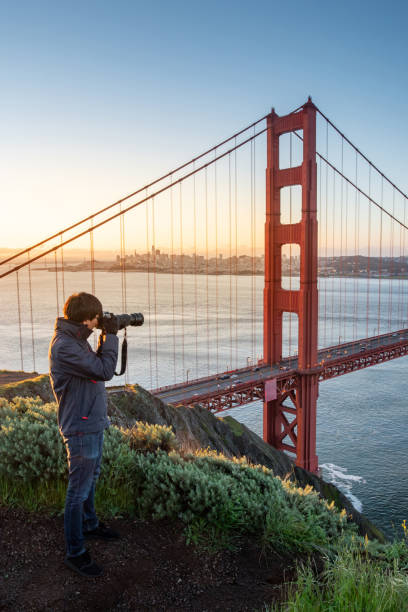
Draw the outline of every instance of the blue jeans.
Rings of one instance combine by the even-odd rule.
[[[104,431],[97,433],[80,433],[63,438],[66,447],[69,473],[69,479],[66,497],[64,516],[64,527],[67,556],[78,556],[85,552],[83,530],[88,531],[96,528],[99,523],[95,510],[94,503],[95,485],[99,475],[103,445]]]

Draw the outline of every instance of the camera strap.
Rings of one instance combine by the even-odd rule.
[[[127,361],[127,351],[128,345],[127,340],[127,336],[126,327],[124,331],[124,336],[122,344],[121,353],[121,368],[119,373],[115,371],[115,376],[119,376],[123,375],[126,369]]]

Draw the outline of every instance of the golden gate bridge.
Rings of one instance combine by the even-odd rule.
[[[43,292],[35,277],[44,273],[44,261],[53,261],[54,289],[44,297],[54,302],[57,316],[68,293],[67,264],[71,246],[88,250],[88,289],[100,296],[104,282],[96,256],[101,249],[117,240],[119,280],[117,291],[124,312],[128,312],[130,267],[127,252],[144,249],[146,266],[137,290],[147,305],[147,338],[139,357],[150,373],[151,393],[175,405],[200,404],[215,412],[261,400],[263,404],[263,434],[265,441],[296,456],[297,465],[312,471],[317,470],[316,437],[316,406],[319,382],[403,356],[408,353],[406,251],[406,195],[368,159],[309,98],[304,105],[281,117],[274,110],[218,144],[130,194],[0,262],[3,300],[13,301],[22,371],[29,362],[35,371],[44,327],[53,321],[36,314]],[[245,290],[239,285],[241,257],[246,257],[250,277]],[[168,253],[167,275],[160,268],[157,244],[166,245]],[[263,293],[259,290],[257,260],[263,255]],[[166,294],[171,308],[164,318],[162,296]],[[163,357],[164,344],[172,353],[171,366]],[[245,358],[242,348],[244,337],[252,355]],[[226,354],[228,367],[221,366]]]

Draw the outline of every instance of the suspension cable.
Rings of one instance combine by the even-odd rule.
[[[71,230],[80,225],[120,204],[141,192],[145,191],[160,182],[170,177],[174,174],[204,157],[216,149],[218,149],[224,145],[237,137],[247,131],[267,118],[268,114],[261,118],[209,149],[158,178],[133,192],[114,202],[85,218],[44,239],[36,244],[13,255],[0,262],[0,266],[24,254],[29,250],[32,250],[59,236]],[[292,112],[296,112],[300,107]],[[187,176],[181,178],[187,178]]]
[[[124,214],[145,202],[153,197],[155,197],[167,190],[172,186],[179,184],[183,181],[204,169],[207,168],[217,161],[223,158],[233,151],[243,146],[255,138],[266,132],[267,128],[265,128],[237,145],[233,148],[219,155],[215,158],[197,168],[166,186],[153,193],[149,196],[142,199],[130,205],[126,208],[118,212],[106,219],[93,226],[94,230],[104,225],[114,219]],[[42,253],[32,258],[27,262],[14,267],[6,272],[0,275],[0,278],[4,277],[34,261],[51,253],[62,246],[64,246],[89,233],[90,229],[88,228],[63,242],[55,247],[53,247]]]
[[[370,168],[371,167],[379,173],[383,179],[384,179],[394,188],[405,198],[408,198],[408,196],[401,190],[389,179],[359,150],[336,126],[318,107],[315,107],[317,112],[321,115],[342,138],[369,164]]]

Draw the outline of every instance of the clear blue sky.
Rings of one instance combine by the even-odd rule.
[[[23,247],[101,207],[187,159],[268,112],[272,105],[280,115],[302,104],[310,93],[318,106],[403,190],[408,192],[408,127],[406,117],[408,85],[407,3],[400,0],[386,3],[375,1],[344,2],[206,1],[185,0],[147,2],[118,0],[114,2],[75,0],[68,3],[36,0],[13,2],[0,1],[0,55],[1,77],[0,116],[0,202],[5,221],[0,224],[0,246]]]

